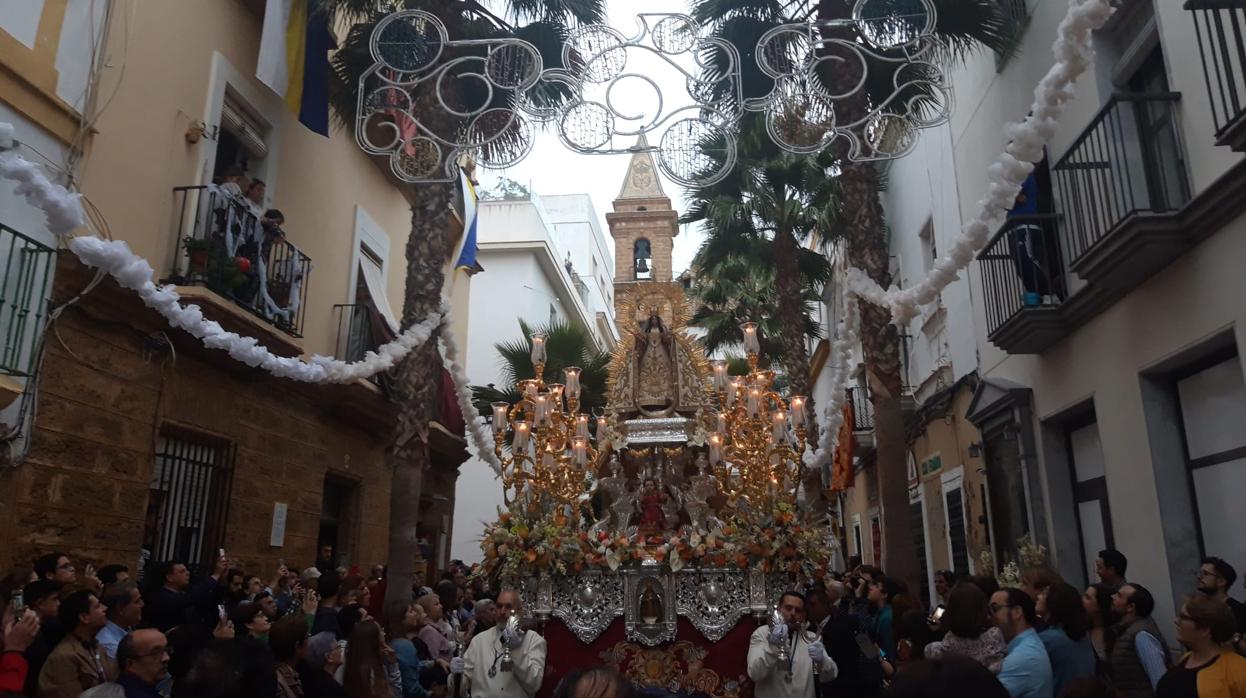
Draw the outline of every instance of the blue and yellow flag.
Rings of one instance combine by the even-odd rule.
[[[283,98],[289,108],[307,128],[324,136],[328,136],[328,52],[335,44],[325,17],[309,10],[309,0],[268,0],[264,19],[256,77]]]
[[[461,250],[455,265],[456,270],[464,270],[470,272],[476,269],[477,262],[478,245],[477,238],[477,225],[478,221],[477,208],[478,195],[470,179],[464,171],[460,170],[460,176],[464,205],[464,234]]]

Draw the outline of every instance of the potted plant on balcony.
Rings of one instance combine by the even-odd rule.
[[[210,251],[210,241],[186,236],[183,240],[183,251],[189,262],[187,271],[189,275],[202,275],[206,273],[209,265]]]

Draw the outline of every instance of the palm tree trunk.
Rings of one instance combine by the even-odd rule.
[[[876,469],[879,485],[884,556],[882,566],[888,575],[906,581],[912,591],[919,588],[917,559],[908,517],[907,438],[900,399],[903,387],[898,332],[890,322],[889,310],[862,302],[860,333],[875,419]],[[885,288],[891,286],[890,259],[885,217],[878,195],[880,189],[877,172],[871,163],[852,163],[841,157],[842,172],[840,181],[847,242],[847,260]],[[841,100],[837,109],[841,123],[852,123],[864,117],[869,108],[864,90],[858,90],[851,96]],[[845,0],[818,0],[817,17],[822,20],[843,19],[849,16],[852,3]],[[841,94],[849,94],[862,75],[853,70],[836,70],[824,78]],[[852,41],[856,38],[848,28],[823,29],[824,36]],[[829,71],[833,61],[822,68]]]
[[[919,572],[908,513],[907,438],[901,400],[903,389],[898,330],[891,324],[888,309],[863,302],[860,306],[861,320],[861,337],[875,421],[876,461],[884,545],[883,568],[889,576],[905,580],[914,591],[919,587]],[[884,288],[891,284],[889,252],[883,211],[878,196],[877,174],[871,164],[854,164],[844,167],[841,177],[841,193],[849,220],[846,227],[848,231],[847,257],[850,264],[864,271]]]
[[[409,354],[399,365],[394,388],[398,411],[396,426],[387,456],[393,469],[390,506],[389,565],[385,607],[409,604],[412,597],[412,579],[419,550],[417,534],[424,472],[431,466],[429,431],[438,395],[442,363],[436,334]],[[442,266],[449,253],[447,233],[448,218],[453,196],[452,184],[419,185],[417,202],[413,205],[411,233],[406,246],[406,274],[402,326],[408,328],[439,309],[444,277]]]
[[[781,329],[781,340],[784,348],[783,364],[791,382],[791,394],[807,396],[807,414],[816,416],[810,382],[810,362],[805,337],[803,290],[797,266],[798,242],[789,232],[776,230],[773,251],[776,274],[777,304],[777,315]],[[809,419],[808,448],[816,449],[818,441],[817,419]]]

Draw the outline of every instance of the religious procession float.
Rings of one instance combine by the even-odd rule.
[[[753,689],[743,669],[750,633],[770,614],[783,590],[825,575],[832,544],[824,509],[803,504],[818,499],[817,486],[806,496],[801,461],[808,437],[804,396],[783,397],[774,387],[775,373],[759,364],[756,327],[744,326],[750,373],[729,377],[726,362],[710,362],[686,329],[688,310],[680,284],[652,282],[632,285],[619,305],[621,337],[610,364],[605,412],[595,418],[581,412],[579,368],[566,368],[560,382],[545,373],[544,337],[533,336],[531,356],[536,378],[519,383],[521,401],[493,404],[493,425],[507,507],[483,533],[484,573],[494,585],[519,588],[527,615],[540,626],[550,649],[544,684],[548,690],[571,668],[611,663],[639,684],[672,693],[718,696],[751,695]]]

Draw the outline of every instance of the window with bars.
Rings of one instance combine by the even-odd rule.
[[[177,431],[162,433],[158,439],[150,486],[143,547],[146,565],[174,561],[183,562],[195,573],[212,563],[218,549],[223,546],[235,450],[231,443]]]

